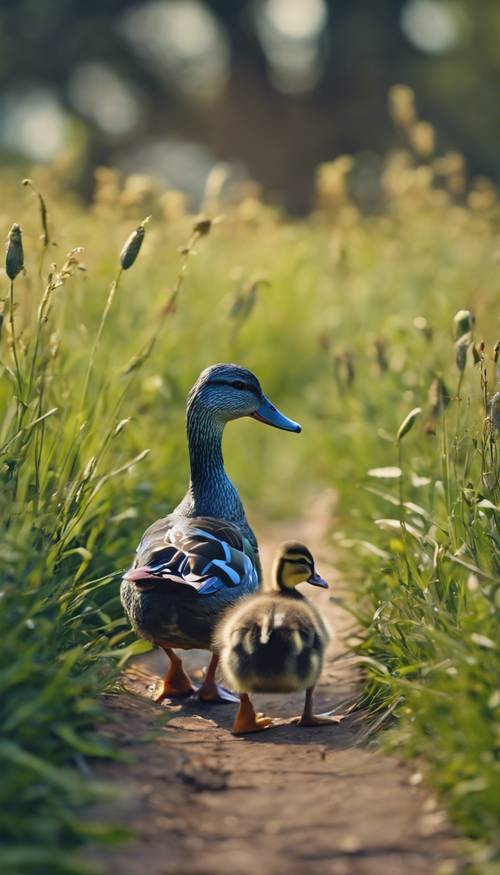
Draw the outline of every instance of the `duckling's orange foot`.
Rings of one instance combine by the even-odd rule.
[[[198,691],[198,697],[201,702],[212,703],[236,703],[240,701],[238,696],[233,693],[220,684],[213,681],[209,681],[205,680]]]
[[[308,715],[303,715],[293,718],[290,722],[300,727],[316,727],[328,725],[335,725],[341,723],[344,718],[344,715],[327,716],[315,715],[312,714]]]
[[[261,713],[257,713],[247,695],[243,694],[240,700],[240,704],[232,729],[232,733],[236,735],[250,733],[254,733],[266,729],[275,723],[274,719]]]
[[[259,732],[268,728],[275,723],[275,719],[264,715],[259,712],[254,714],[253,718],[246,720],[236,719],[231,732],[236,735]]]

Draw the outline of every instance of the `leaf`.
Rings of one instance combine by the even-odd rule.
[[[58,768],[47,761],[28,752],[14,742],[8,740],[0,741],[0,758],[23,768],[30,770],[55,786],[66,792],[72,792],[79,787],[80,781],[76,775],[68,769]]]
[[[400,520],[383,518],[374,521],[377,526],[381,529],[390,532],[396,531],[400,532],[403,531],[403,527]],[[428,541],[434,543],[432,539],[424,535],[413,526],[405,522],[404,530],[418,541],[421,543]]]
[[[412,484],[415,488],[419,488],[425,486],[430,485],[432,481],[431,478],[423,476],[422,477],[412,472],[410,475],[410,479]]]
[[[75,554],[79,555],[87,562],[91,561],[93,554],[89,550],[82,546],[74,548],[66,551],[62,554],[62,558],[66,558],[70,556]]]
[[[70,725],[62,724],[53,727],[53,731],[72,748],[82,754],[93,757],[106,758],[115,757],[116,753],[116,749],[111,743],[106,741],[102,738],[97,738],[91,739],[82,735],[78,735]]]
[[[387,467],[383,467],[370,469],[367,474],[372,477],[384,479],[395,479],[400,478],[402,473],[401,468],[394,466]]]
[[[413,513],[421,516],[425,519],[430,519],[428,513],[425,509],[418,505],[412,502],[404,502],[404,506]]]
[[[417,407],[412,410],[406,417],[401,424],[398,430],[396,438],[398,444],[402,439],[413,427],[418,417],[422,412],[421,408]]]
[[[485,579],[498,583],[498,577],[495,577],[484,571],[477,566],[470,562],[465,561],[459,556],[455,554],[451,554],[447,553],[446,558],[460,565],[470,571]]]
[[[385,675],[389,675],[389,669],[382,663],[371,657],[367,656],[360,656],[356,658],[356,662],[359,663],[368,665],[374,668],[378,671]]]
[[[490,649],[496,649],[496,643],[491,639],[483,634],[473,632],[470,637],[472,641],[482,647]]]
[[[496,512],[500,512],[500,508],[498,507],[493,503],[487,499],[483,499],[477,503],[477,507],[484,509],[492,510]]]
[[[400,506],[399,498],[375,488],[371,487],[365,487],[366,491],[371,494],[376,496],[388,502],[392,505],[397,507]]]

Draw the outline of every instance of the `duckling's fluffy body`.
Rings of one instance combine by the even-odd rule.
[[[269,592],[242,600],[221,622],[215,632],[214,647],[219,656],[223,674],[229,684],[239,692],[262,692],[281,693],[313,688],[316,684],[322,672],[325,652],[332,635],[329,629],[314,606],[310,603],[296,590],[291,590],[285,594],[281,592]]]

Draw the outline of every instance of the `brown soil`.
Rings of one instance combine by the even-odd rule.
[[[257,734],[235,738],[230,732],[236,705],[203,705],[193,700],[181,706],[155,705],[150,699],[158,675],[165,669],[163,655],[154,654],[128,672],[127,683],[136,696],[110,696],[107,701],[115,743],[131,756],[131,762],[101,766],[97,775],[121,786],[122,802],[106,806],[105,817],[132,827],[136,837],[131,843],[112,851],[96,851],[92,860],[113,875],[316,875],[451,875],[462,868],[458,843],[443,813],[421,787],[417,770],[359,740],[368,725],[361,712],[351,712],[341,725],[309,729],[283,724]],[[352,619],[329,599],[328,591],[307,592],[317,598],[336,633],[336,642],[314,699],[317,713],[358,701],[361,681],[353,659],[341,658]],[[315,553],[321,574],[330,579],[333,591],[340,586],[326,543],[330,496],[320,506],[316,503],[314,517],[296,526],[260,528],[260,539],[264,570],[269,569],[274,548],[284,537],[302,537]],[[301,713],[303,694],[253,697],[261,712],[285,718]],[[207,654],[197,650],[186,655],[186,663],[194,677],[207,662]],[[151,738],[151,731],[157,719],[170,714],[175,716]]]

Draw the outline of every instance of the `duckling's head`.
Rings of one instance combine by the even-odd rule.
[[[299,542],[291,541],[283,543],[276,554],[273,571],[275,583],[279,589],[285,592],[292,590],[301,582],[307,582],[315,586],[327,588],[329,584],[317,572],[313,555],[307,546]]]
[[[262,422],[287,431],[300,432],[301,428],[299,424],[281,414],[265,395],[256,376],[246,368],[233,364],[216,364],[203,371],[189,393],[188,400],[188,421],[195,412],[205,411],[215,420],[223,424],[233,419],[250,416]]]

